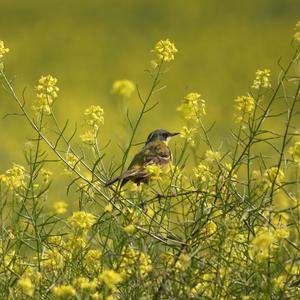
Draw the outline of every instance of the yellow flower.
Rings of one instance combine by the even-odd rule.
[[[96,292],[90,295],[90,296],[92,300],[103,300],[103,299],[102,295],[98,292]],[[107,300],[107,298],[105,299]]]
[[[236,103],[235,109],[236,109],[235,117],[235,121],[238,123],[244,120],[246,115],[247,114],[251,115],[255,107],[255,101],[253,97],[249,96],[239,96],[234,100]]]
[[[81,139],[83,143],[87,144],[88,145],[94,145],[96,140],[96,137],[94,132],[90,130],[88,130],[88,131],[81,135],[80,136]]]
[[[157,42],[153,50],[151,50],[151,52],[155,53],[159,59],[168,62],[174,60],[174,54],[178,52],[178,51],[173,43],[168,39],[164,40],[160,40],[159,42]]]
[[[252,88],[257,89],[261,88],[261,87],[265,88],[269,88],[271,87],[270,76],[271,70],[269,69],[266,69],[262,70],[258,70],[256,71],[256,75],[254,81],[252,85]]]
[[[74,212],[71,217],[68,218],[68,224],[76,230],[87,230],[91,228],[95,223],[96,221],[96,217],[92,214],[82,211],[76,211],[78,212]]]
[[[277,239],[273,232],[267,228],[261,228],[256,234],[256,236],[252,239],[251,243],[250,254],[252,258],[258,260],[256,261],[261,262],[263,261],[269,257],[270,250],[274,249],[274,245],[277,241]]]
[[[47,184],[49,183],[49,179],[53,174],[52,172],[47,170],[43,168],[40,173],[43,178],[44,183]]]
[[[41,266],[45,268],[52,269],[56,270],[61,269],[64,267],[64,258],[61,253],[57,249],[53,248],[54,249],[46,249],[44,253],[43,254],[41,265]]]
[[[110,203],[108,204],[104,207],[104,212],[108,213],[112,213],[113,209],[113,205]]]
[[[216,151],[208,150],[207,150],[205,154],[206,160],[209,161],[213,162],[214,161],[219,161],[221,158],[221,153]]]
[[[113,270],[105,270],[99,275],[99,279],[104,282],[107,287],[113,290],[115,290],[117,285],[123,281],[122,275],[118,273]]]
[[[201,163],[197,166],[197,167],[193,169],[193,172],[196,178],[197,178],[203,183],[209,181],[211,179],[211,175],[209,167]]]
[[[128,225],[123,228],[124,232],[128,233],[126,234],[131,234],[135,233],[136,229],[135,225],[134,224],[130,224]]]
[[[146,254],[133,248],[127,248],[122,251],[122,257],[120,265],[121,270],[122,268],[122,273],[124,276],[128,276],[133,274],[133,270],[136,270],[138,267],[140,277],[146,277],[152,270],[152,262],[150,257]]]
[[[151,179],[154,180],[160,180],[161,178],[162,170],[159,166],[155,165],[148,165],[145,167],[145,171],[150,174],[151,174]]]
[[[34,290],[34,286],[29,277],[22,277],[18,280],[18,284],[21,288],[24,294],[28,295],[29,296],[33,296]]]
[[[0,41],[0,63],[3,57],[4,57],[5,53],[8,53],[9,52],[9,48],[5,48],[4,42],[1,40]]]
[[[204,115],[206,115],[205,104],[205,100],[202,99],[200,94],[193,92],[188,94],[184,97],[181,105],[177,107],[177,111],[182,111],[185,119],[189,120],[193,120],[197,122],[199,122],[200,118]]]
[[[91,291],[95,290],[98,284],[97,285],[97,280],[95,279],[91,281],[87,278],[82,276],[77,278],[74,281],[74,285],[78,286],[80,290],[87,290]]]
[[[54,287],[52,290],[53,295],[56,297],[63,298],[71,296],[75,296],[76,294],[76,292],[74,288],[70,285],[59,285],[61,286]]]
[[[216,223],[210,220],[208,220],[203,228],[202,227],[201,234],[204,234],[206,236],[210,236],[214,234],[217,230],[217,226]]]
[[[36,87],[37,93],[37,99],[35,103],[35,105],[33,105],[33,110],[37,113],[51,114],[51,107],[58,96],[58,93],[59,89],[56,85],[58,80],[50,75],[46,75],[48,76],[43,76],[39,79],[38,84]]]
[[[102,256],[102,252],[99,250],[95,250],[91,249],[89,250],[88,250],[84,258],[85,267],[89,270],[92,270],[100,268],[101,265],[100,258]]]
[[[98,130],[100,126],[104,124],[104,109],[99,106],[91,105],[91,106],[86,109],[85,108],[84,114],[86,119],[87,125],[92,127],[94,130]]]
[[[187,143],[191,144],[192,147],[193,145],[194,147],[195,143],[194,137],[197,132],[197,128],[192,128],[194,127],[188,128],[187,126],[183,126],[183,127],[180,132],[180,137],[185,139]]]
[[[276,183],[279,184],[283,180],[285,176],[284,172],[280,169],[279,168],[279,171],[277,167],[272,167],[266,170],[265,169],[264,175],[263,175],[265,179],[269,181],[270,184],[274,182],[276,178]]]
[[[295,144],[288,149],[288,152],[292,157],[295,162],[300,165],[300,141],[297,141]]]
[[[68,207],[67,203],[63,201],[57,201],[53,203],[53,207],[55,214],[63,214],[67,211],[67,207]]]
[[[278,277],[274,279],[274,284],[277,289],[280,289],[284,288],[286,281],[286,277],[285,275],[282,275],[278,276]]]
[[[11,190],[19,188],[24,187],[25,183],[26,175],[25,169],[23,166],[13,163],[13,167],[9,169],[5,172],[5,174],[0,175],[0,182],[2,182]]]
[[[125,79],[121,80],[118,80],[114,82],[112,88],[112,92],[113,94],[117,94],[122,96],[125,98],[129,98],[135,90],[135,86],[133,82],[129,80]]]
[[[72,171],[70,170],[74,169],[78,171],[80,170],[80,161],[74,153],[68,152],[66,155],[66,162],[71,166],[65,169],[64,170],[67,176],[72,174]]]
[[[175,265],[175,268],[179,271],[184,271],[190,267],[191,263],[191,257],[186,253],[181,253],[178,260],[177,261]]]

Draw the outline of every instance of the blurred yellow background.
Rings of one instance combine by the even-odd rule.
[[[224,140],[224,136],[229,135],[232,123],[233,101],[238,95],[246,93],[253,80],[256,68],[272,68],[273,80],[278,71],[277,61],[279,57],[288,55],[291,51],[290,43],[294,26],[299,17],[300,0],[229,0],[225,1],[207,0],[192,0],[188,1],[170,0],[161,1],[121,0],[100,1],[16,0],[1,0],[0,37],[11,50],[5,57],[6,70],[10,77],[15,76],[15,84],[20,94],[25,86],[28,103],[32,100],[35,94],[34,87],[40,76],[50,74],[58,78],[59,98],[56,104],[57,117],[62,121],[69,119],[71,124],[81,125],[83,110],[91,104],[101,105],[105,111],[105,124],[100,134],[102,146],[111,140],[111,157],[118,163],[121,159],[118,144],[123,145],[129,134],[122,110],[121,99],[111,94],[112,81],[127,78],[140,85],[144,92],[151,81],[144,70],[150,67],[151,54],[150,50],[158,40],[168,38],[174,42],[179,51],[163,81],[168,87],[155,97],[160,103],[151,114],[147,115],[138,133],[137,141],[142,141],[149,132],[157,128],[172,130],[179,130],[183,123],[176,109],[185,93],[193,91],[199,92],[207,102],[207,123],[217,120],[213,135],[217,146]],[[17,107],[2,88],[0,94],[1,173],[10,166],[12,161],[22,163],[24,160],[22,151],[25,139],[34,137],[33,132],[27,127],[24,119],[13,117],[1,119],[6,113],[17,111]],[[134,117],[139,105],[136,93],[126,104]]]

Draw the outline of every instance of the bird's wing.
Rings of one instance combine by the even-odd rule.
[[[171,157],[171,153],[169,149],[166,144],[160,141],[155,141],[149,143],[139,152],[135,155],[130,164],[127,170],[121,175],[109,181],[106,185],[110,185],[119,180],[122,180],[122,185],[133,178],[145,179],[151,175],[144,170],[147,165],[161,165],[168,164]]]

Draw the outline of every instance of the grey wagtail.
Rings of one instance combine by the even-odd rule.
[[[111,179],[105,184],[108,186],[120,180],[120,187],[124,186],[128,181],[132,181],[138,185],[141,183],[148,183],[151,173],[147,172],[147,166],[154,165],[160,167],[162,170],[167,169],[172,158],[171,152],[168,146],[168,143],[171,137],[180,134],[178,133],[171,133],[162,129],[158,129],[150,133],[144,146],[141,151],[136,154],[130,164],[127,170],[121,175]]]

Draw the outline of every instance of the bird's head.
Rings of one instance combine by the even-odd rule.
[[[171,133],[165,130],[161,129],[158,129],[150,133],[147,139],[146,144],[149,144],[147,143],[159,140],[165,142],[167,144],[169,142],[170,138],[174,136],[179,134],[178,132],[174,133]]]

